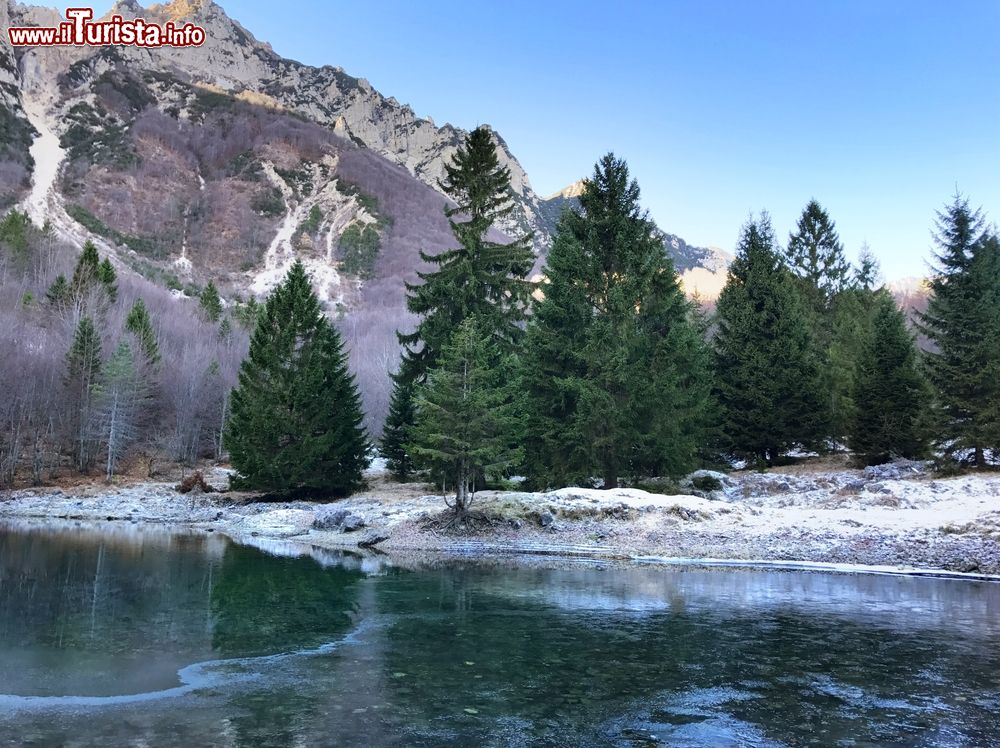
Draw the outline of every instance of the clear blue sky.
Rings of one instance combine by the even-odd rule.
[[[595,160],[610,149],[627,159],[642,188],[644,202],[660,225],[692,243],[731,249],[749,212],[767,209],[783,242],[807,199],[814,196],[832,213],[851,259],[866,239],[890,278],[924,273],[934,212],[959,188],[1000,222],[1000,0],[816,0],[600,2],[541,0],[505,2],[330,0],[220,0],[226,11],[283,55],[311,64],[336,64],[426,116],[466,128],[488,122],[501,133],[527,171],[537,192],[545,195],[589,173]]]

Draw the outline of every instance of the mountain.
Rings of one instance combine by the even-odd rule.
[[[439,126],[338,67],[314,67],[281,57],[209,0],[180,0],[143,8],[132,0],[120,0],[109,14],[160,22],[189,20],[207,29],[207,43],[198,48],[74,47],[11,48],[0,39],[0,208],[20,203],[37,224],[49,223],[56,234],[78,245],[90,238],[123,269],[129,268],[184,295],[193,295],[211,278],[229,302],[268,292],[296,256],[306,263],[319,293],[345,335],[373,423],[378,424],[388,396],[387,372],[399,358],[394,330],[413,324],[405,308],[405,281],[414,281],[423,264],[418,253],[455,245],[443,210],[448,202],[438,186],[446,164],[467,133],[449,124]],[[571,188],[548,200],[540,199],[499,133],[493,132],[499,159],[510,168],[517,209],[513,218],[496,228],[497,236],[533,231],[540,267],[560,211],[577,199]],[[63,20],[58,11],[0,0],[0,19],[6,25],[55,26]],[[713,251],[690,247],[676,236],[663,236],[681,271],[711,265]]]

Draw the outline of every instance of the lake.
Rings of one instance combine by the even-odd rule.
[[[761,570],[643,567],[589,563],[548,566],[426,558],[395,565],[382,558],[343,555],[276,542],[253,548],[213,534],[192,534],[127,524],[0,524],[0,745],[301,746],[565,746],[1000,745],[1000,584],[942,579]]]

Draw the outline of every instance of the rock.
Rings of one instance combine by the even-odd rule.
[[[555,517],[549,512],[545,511],[539,515],[539,522],[542,527],[549,527],[553,525],[555,521]]]
[[[860,492],[864,490],[867,484],[865,480],[861,479],[850,479],[844,484],[842,488],[847,491],[854,492]]]
[[[876,483],[869,483],[865,485],[866,490],[872,493],[890,494],[892,491],[881,483],[874,482]]]
[[[316,516],[312,524],[313,529],[322,530],[336,530],[340,529],[341,525],[350,513],[346,510],[330,507],[316,511]]]
[[[980,570],[980,564],[978,560],[970,558],[963,558],[950,564],[950,569],[962,573],[972,573]]]
[[[351,532],[359,530],[365,527],[366,523],[364,519],[358,515],[350,514],[344,518],[340,524],[340,528],[342,532]]]
[[[388,533],[374,531],[366,534],[364,538],[358,542],[358,548],[370,548],[388,539],[389,537]]]

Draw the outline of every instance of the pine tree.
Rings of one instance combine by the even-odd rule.
[[[996,337],[989,334],[995,330],[1000,294],[1000,262],[997,258],[996,239],[987,234],[982,212],[970,209],[967,199],[957,194],[951,204],[938,214],[935,241],[938,247],[936,272],[930,281],[931,293],[926,312],[920,316],[920,328],[935,347],[925,354],[927,374],[936,394],[936,440],[947,457],[970,450],[976,466],[986,466],[986,449],[997,445],[999,427],[994,409],[999,389]]]
[[[93,465],[95,457],[94,430],[94,396],[101,369],[101,340],[91,317],[83,317],[78,324],[66,361],[67,369],[64,381],[69,409],[70,432],[72,436],[71,450],[77,470],[86,471]]]
[[[157,339],[148,310],[141,298],[135,300],[126,318],[125,325],[126,331],[134,335],[140,351],[149,365],[154,366],[160,361],[160,353]]]
[[[819,312],[827,309],[836,294],[850,286],[851,278],[851,268],[844,255],[843,247],[835,228],[835,224],[817,201],[813,199],[809,201],[797,223],[796,230],[790,234],[786,255],[787,261],[792,270],[806,281],[811,304]]]
[[[884,288],[874,295],[874,316],[857,361],[853,398],[856,407],[849,440],[850,447],[865,464],[879,464],[898,456],[913,459],[924,456],[925,446],[923,414],[928,403],[929,393],[918,369],[915,340],[907,329],[904,315],[897,307],[891,295]]]
[[[595,475],[602,477],[606,488],[614,488],[622,476],[677,474],[691,470],[703,440],[710,385],[707,353],[660,237],[639,204],[640,192],[625,163],[609,154],[599,161],[580,198],[581,212],[564,211],[545,270],[544,299],[535,306],[523,355],[523,411],[525,415],[527,470],[535,483],[547,485],[586,481]]]
[[[416,421],[411,429],[412,442],[406,449],[417,461],[455,487],[455,500],[447,504],[460,517],[464,516],[473,501],[476,477],[481,474],[500,473],[520,459],[520,450],[514,446],[516,435],[512,426],[514,421],[509,362],[487,330],[474,317],[463,321],[442,351],[434,368],[429,371],[427,382],[416,390]]]
[[[47,302],[55,308],[59,309],[66,305],[70,297],[70,287],[64,274],[60,274],[49,287],[45,296]]]
[[[270,295],[253,335],[248,356],[240,368],[238,385],[231,396],[231,415],[224,435],[233,465],[241,476],[233,485],[279,492],[313,492],[324,495],[345,495],[361,485],[369,446],[363,429],[359,396],[337,331],[323,316],[302,262],[295,262],[285,279]]]
[[[864,242],[859,253],[858,266],[854,274],[854,285],[864,290],[873,291],[879,286],[881,273],[878,261],[871,251],[868,244]]]
[[[771,464],[792,446],[817,447],[826,435],[828,414],[826,399],[822,396],[819,358],[795,281],[777,253],[769,219],[766,214],[744,226],[735,259],[717,305],[718,332],[715,340],[718,399],[722,410],[723,445],[732,455],[763,460]]]
[[[394,386],[389,410],[380,442],[380,453],[386,459],[388,471],[399,481],[407,481],[412,474],[414,469],[412,458],[407,449],[410,439],[409,431],[415,419],[414,386],[412,380],[405,379]]]
[[[81,298],[92,288],[101,282],[100,260],[96,246],[89,240],[84,243],[81,254],[78,259],[70,285],[72,295],[77,298]]]
[[[224,341],[230,341],[232,334],[232,324],[229,317],[225,316],[222,320],[219,326],[219,338]]]
[[[116,300],[118,291],[117,284],[117,274],[109,259],[105,258],[98,267],[97,274],[97,278],[103,286],[112,302]]]
[[[534,285],[526,279],[534,263],[531,234],[507,243],[496,242],[488,237],[493,226],[512,215],[516,208],[511,196],[509,168],[499,164],[496,145],[489,130],[483,126],[470,133],[446,168],[446,178],[439,184],[456,205],[445,210],[458,247],[431,255],[421,252],[421,259],[435,267],[431,272],[418,273],[421,284],[407,284],[407,309],[421,318],[413,333],[397,335],[404,349],[402,364],[394,377],[393,401],[398,403],[397,413],[409,412],[405,393],[397,390],[421,383],[455,330],[465,319],[475,315],[505,350],[514,350],[523,337],[523,325]],[[406,444],[408,422],[395,421],[384,426],[383,439],[395,445]]]
[[[213,281],[209,280],[199,296],[199,305],[203,315],[209,321],[214,323],[220,320],[223,310],[221,298]]]

